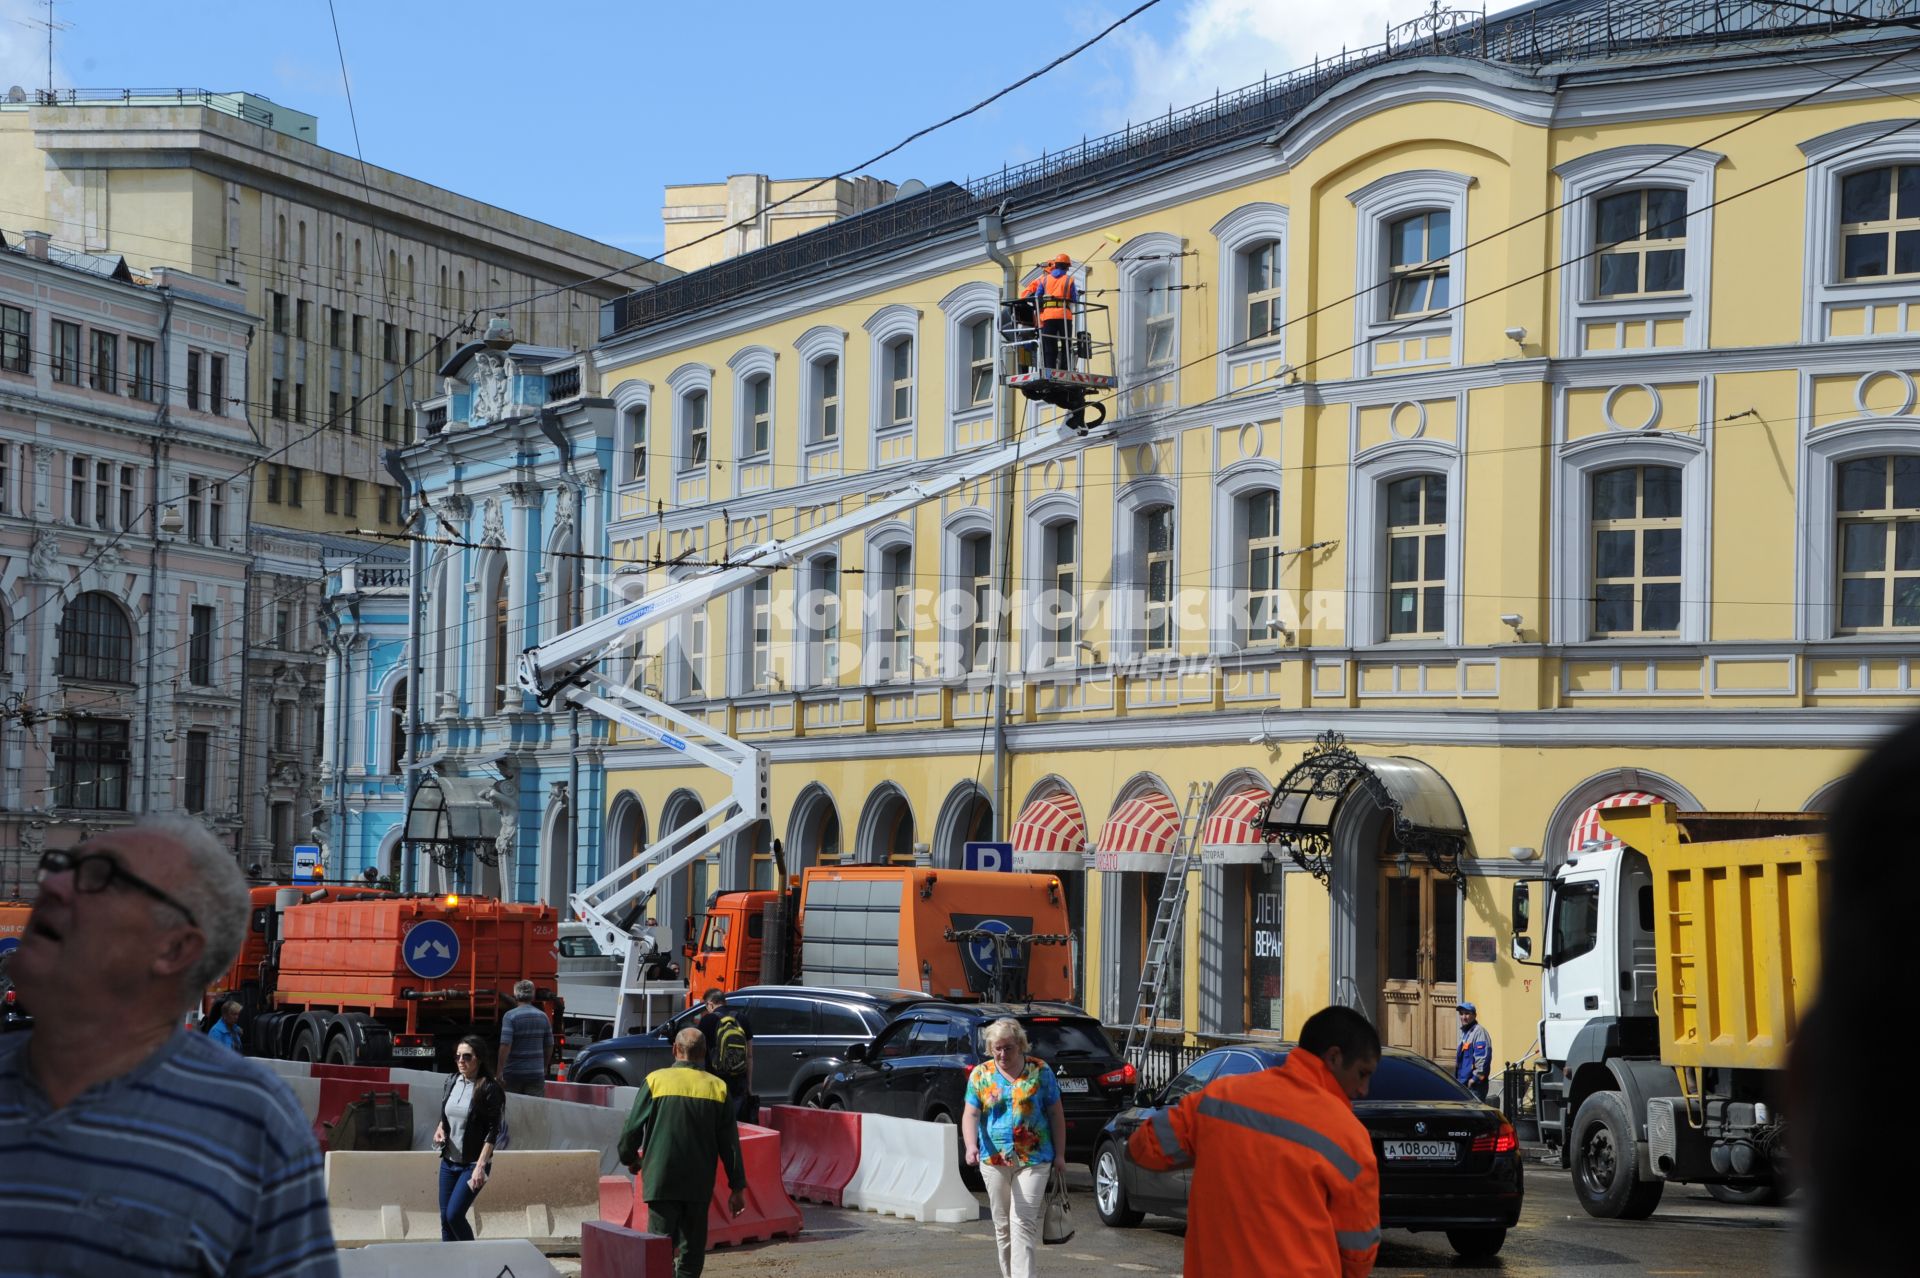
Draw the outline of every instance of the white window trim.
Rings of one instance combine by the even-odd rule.
[[[1478,183],[1475,177],[1441,170],[1414,170],[1385,176],[1347,195],[1356,208],[1356,280],[1354,377],[1373,375],[1373,344],[1379,340],[1448,335],[1450,359],[1419,365],[1394,366],[1394,372],[1404,368],[1460,366],[1464,357],[1461,299],[1467,297],[1466,258],[1461,246],[1468,242],[1467,192]],[[1450,212],[1449,309],[1437,316],[1421,319],[1391,319],[1388,315],[1391,290],[1387,283],[1387,232],[1390,222],[1428,209]]]
[[[1560,357],[1581,357],[1581,330],[1587,321],[1683,318],[1685,350],[1705,348],[1709,326],[1715,172],[1724,155],[1661,144],[1638,144],[1607,149],[1566,162],[1554,170],[1561,179],[1563,203],[1560,285]],[[1643,297],[1601,298],[1595,295],[1594,206],[1599,195],[1647,188],[1679,189],[1685,193],[1689,214],[1686,224],[1685,292]],[[1641,350],[1615,352],[1604,350],[1592,353],[1603,358],[1617,353],[1642,354]]]
[[[1041,610],[1043,598],[1053,590],[1054,577],[1048,557],[1048,533],[1052,526],[1070,521],[1076,525],[1076,639],[1086,639],[1087,555],[1084,520],[1078,495],[1056,491],[1028,502],[1024,514],[1026,527],[1023,542],[1022,581],[1032,584],[1024,591],[1015,589],[1016,598],[1024,595],[1026,605],[1015,618],[1019,631],[1013,642],[1024,670],[1074,669],[1079,664],[1077,651],[1069,655],[1072,659],[1056,662],[1044,648],[1045,628]]]
[[[1350,474],[1348,545],[1351,549],[1345,625],[1352,647],[1400,647],[1420,643],[1458,646],[1462,641],[1461,595],[1464,569],[1464,468],[1458,446],[1433,440],[1410,439],[1378,445],[1356,458]],[[1414,474],[1444,474],[1447,486],[1445,521],[1447,545],[1442,637],[1437,640],[1389,640],[1387,622],[1387,583],[1386,488],[1390,483]]]
[[[1909,416],[1896,418],[1871,418],[1827,425],[1804,432],[1800,451],[1798,482],[1799,501],[1796,576],[1795,639],[1853,643],[1911,642],[1899,633],[1881,632],[1850,635],[1838,634],[1836,596],[1838,549],[1835,475],[1839,464],[1859,457],[1920,452],[1915,430],[1920,421]]]
[[[616,470],[620,477],[620,487],[624,490],[644,491],[647,486],[646,478],[635,479],[631,472],[632,441],[631,432],[631,415],[636,409],[644,412],[651,432],[655,423],[651,404],[652,384],[644,381],[631,380],[623,382],[612,391],[615,412],[616,434]],[[653,441],[650,437],[648,444],[650,450]]]
[[[832,549],[820,550],[800,562],[797,578],[800,584],[796,596],[793,642],[795,655],[792,665],[796,689],[815,689],[833,686],[824,682],[825,662],[815,662],[815,620],[806,602],[815,588],[815,578],[821,560],[834,559],[836,566],[839,643],[845,644],[845,603],[846,597],[845,556],[837,543]],[[844,666],[835,676],[844,674]]]
[[[664,649],[661,674],[663,698],[673,703],[692,700],[689,653],[692,626],[696,615],[706,621],[707,629],[701,655],[703,688],[700,700],[714,700],[722,694],[712,686],[714,664],[711,659],[713,632],[710,606],[704,603],[697,610],[684,613],[669,624],[669,634]],[[668,584],[674,584],[695,574],[690,570],[674,574]]]
[[[1218,278],[1225,283],[1219,291],[1217,329],[1223,354],[1218,360],[1217,394],[1226,394],[1231,390],[1233,370],[1240,364],[1285,357],[1286,322],[1284,306],[1279,307],[1279,329],[1274,335],[1243,347],[1247,274],[1245,253],[1255,246],[1270,241],[1278,242],[1281,271],[1278,297],[1283,303],[1289,276],[1286,264],[1288,211],[1283,205],[1261,202],[1240,206],[1210,228],[1218,244]]]
[[[1146,549],[1139,532],[1143,511],[1164,504],[1173,508],[1173,559],[1174,647],[1162,656],[1172,659],[1181,654],[1179,646],[1179,567],[1182,532],[1177,488],[1170,481],[1156,476],[1136,481],[1116,495],[1111,579],[1116,585],[1108,608],[1110,641],[1115,658],[1144,656],[1147,652],[1145,615]]]
[[[1178,403],[1182,326],[1183,238],[1169,233],[1147,232],[1130,239],[1112,255],[1117,271],[1119,303],[1116,330],[1121,343],[1116,366],[1124,391],[1135,391],[1157,382],[1168,383],[1168,403]],[[1145,365],[1147,311],[1143,289],[1147,280],[1165,271],[1174,330],[1172,362],[1164,370],[1150,375]],[[1080,286],[1084,296],[1087,287],[1083,280]]]
[[[672,432],[673,446],[672,470],[675,475],[698,475],[706,473],[716,457],[715,440],[715,403],[712,391],[713,371],[711,367],[696,363],[686,363],[676,368],[666,379],[672,396],[673,414]],[[707,437],[707,461],[702,463],[692,462],[685,408],[688,398],[696,393],[704,393],[706,397],[705,426]]]
[[[735,353],[727,363],[732,372],[735,403],[735,457],[742,463],[758,459],[770,459],[778,444],[777,379],[777,353],[764,346],[749,346]],[[753,378],[764,375],[769,381],[769,397],[768,448],[765,453],[751,452],[752,412],[748,384]]]
[[[480,641],[473,645],[474,659],[468,670],[474,695],[469,702],[470,714],[477,718],[490,717],[518,707],[515,698],[497,691],[491,681],[495,641],[494,624],[500,574],[506,573],[508,618],[506,638],[510,649],[514,638],[515,598],[511,564],[504,549],[495,544],[479,553],[476,569],[475,609]],[[513,676],[512,659],[510,655],[506,668],[509,681]]]
[[[998,396],[998,368],[999,346],[998,319],[999,289],[987,282],[972,282],[955,287],[938,303],[944,317],[947,350],[946,371],[946,450],[948,454],[958,450],[957,437],[959,427],[992,417]],[[983,319],[988,323],[989,351],[995,362],[995,393],[985,405],[974,406],[969,398],[971,362],[966,330],[973,322]],[[923,388],[917,387],[917,404],[926,402]],[[924,360],[918,365],[921,371],[926,367]]]
[[[961,553],[964,542],[973,537],[984,535],[988,540],[993,588],[998,591],[1000,552],[989,512],[977,507],[966,507],[955,512],[944,521],[941,533],[941,567],[940,590],[935,603],[944,598],[957,601],[960,596],[971,598],[974,577],[962,567]],[[997,664],[994,651],[998,630],[989,641],[984,667],[971,671],[964,670],[958,658],[972,627],[959,625],[959,617],[937,609],[936,622],[940,646],[935,665],[937,677],[946,680],[963,678],[984,681]]]
[[[828,453],[842,447],[848,435],[848,368],[846,358],[847,331],[828,325],[817,325],[803,333],[793,344],[801,360],[799,411],[802,449],[805,454]],[[839,400],[838,434],[832,439],[821,438],[816,412],[819,364],[828,357],[839,360],[838,396]]]
[[[1551,522],[1553,578],[1552,641],[1559,644],[1592,643],[1607,646],[1699,643],[1707,640],[1711,509],[1709,499],[1709,453],[1705,442],[1654,429],[1637,432],[1617,431],[1562,446],[1555,461],[1551,510],[1560,512]],[[1596,638],[1591,634],[1588,596],[1592,587],[1591,476],[1597,471],[1635,465],[1670,465],[1682,470],[1682,572],[1679,635],[1662,638]]]
[[[1853,172],[1894,163],[1920,164],[1920,120],[1894,118],[1855,124],[1800,142],[1799,147],[1810,162],[1806,175],[1805,262],[1803,336],[1804,342],[1872,340],[1875,336],[1910,337],[1909,332],[1842,338],[1828,338],[1827,313],[1837,306],[1884,304],[1911,297],[1918,287],[1911,277],[1865,283],[1841,280],[1839,189],[1842,178]]]
[[[1241,651],[1241,630],[1235,615],[1235,605],[1244,588],[1248,567],[1245,527],[1241,514],[1241,502],[1253,493],[1271,490],[1285,498],[1280,464],[1260,458],[1239,462],[1219,474],[1214,485],[1214,516],[1212,526],[1211,606],[1209,619],[1210,647],[1216,654]],[[1286,646],[1286,640],[1277,639],[1258,645],[1261,650]],[[1281,527],[1285,527],[1283,505]]]
[[[729,621],[728,685],[735,697],[751,697],[772,694],[778,691],[785,678],[780,672],[776,657],[779,647],[774,614],[775,602],[771,584],[768,584],[769,619],[767,653],[768,681],[764,687],[757,684],[754,678],[753,625],[753,594],[759,582],[749,582],[729,593],[726,610]],[[769,578],[761,578],[760,582],[769,582]]]
[[[912,434],[919,424],[922,399],[923,351],[920,341],[921,310],[900,303],[881,308],[862,325],[870,336],[870,468],[880,467],[879,446],[882,439]],[[902,426],[892,423],[892,390],[891,347],[903,338],[912,342],[911,368],[912,404],[908,422]],[[846,369],[842,365],[842,433],[845,433]]]
[[[916,582],[921,569],[912,527],[905,522],[894,520],[879,525],[868,531],[866,539],[861,607],[864,615],[861,660],[861,682],[870,685],[909,682],[915,674],[911,659],[906,671],[892,671],[883,679],[878,666],[882,647],[891,647],[891,627],[883,640],[882,626],[885,609],[892,601],[888,593],[883,604],[884,561],[888,552],[904,547],[913,553],[912,567]]]

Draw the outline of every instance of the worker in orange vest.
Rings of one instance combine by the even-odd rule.
[[[1022,292],[1021,297],[1035,297],[1039,304],[1038,315],[1043,366],[1050,369],[1066,369],[1071,340],[1072,305],[1079,300],[1077,286],[1071,274],[1071,257],[1062,252],[1050,263],[1047,271],[1031,282]]]
[[[1380,1209],[1377,1164],[1368,1133],[1352,1110],[1352,1102],[1365,1096],[1382,1051],[1378,1032],[1361,1013],[1334,1005],[1310,1016],[1282,1067],[1219,1079],[1138,1127],[1129,1140],[1129,1154],[1142,1167],[1158,1171],[1192,1168],[1184,1264],[1185,1278],[1235,1278],[1240,1275],[1283,1274],[1291,1278],[1363,1278],[1372,1272],[1378,1248]]]

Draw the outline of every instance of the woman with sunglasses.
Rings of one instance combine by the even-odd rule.
[[[439,1204],[443,1242],[473,1240],[475,1236],[466,1214],[487,1180],[505,1105],[505,1091],[492,1076],[485,1040],[475,1034],[462,1037],[455,1051],[456,1068],[443,1096],[441,1119],[433,1141],[442,1154],[439,1175]]]

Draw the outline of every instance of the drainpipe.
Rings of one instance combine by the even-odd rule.
[[[235,809],[238,819],[233,835],[233,845],[237,862],[244,856],[244,837],[250,816],[249,765],[250,685],[254,587],[251,548],[251,518],[258,477],[258,458],[248,473],[247,497],[242,530],[242,546],[248,554],[249,566],[243,585],[240,666],[240,700],[237,719],[238,753],[236,762]]]
[[[1011,618],[1009,614],[1012,543],[1012,476],[1010,467],[994,476],[991,519],[1000,539],[1000,570],[998,574],[995,629],[995,650],[999,657],[991,691],[993,734],[993,755],[991,804],[993,838],[1011,828],[1004,794],[1009,780],[1006,726],[1006,700]],[[1005,203],[993,213],[981,216],[977,227],[987,256],[1002,268],[1002,298],[1013,298],[1018,289],[1018,267],[999,245],[1006,235],[1002,219]],[[1004,446],[1014,434],[1015,394],[1008,386],[996,386],[996,442]]]
[[[426,549],[423,540],[425,504],[415,500],[414,488],[397,449],[387,449],[383,459],[385,467],[399,482],[401,502],[400,523],[410,529],[418,517],[422,528],[415,528],[409,540],[409,604],[406,649],[408,675],[403,727],[405,737],[401,839],[395,845],[399,868],[399,885],[403,892],[413,891],[414,859],[408,850],[405,825],[419,783],[420,729],[424,666],[422,654]]]
[[[584,588],[583,528],[586,517],[585,483],[574,474],[571,443],[551,411],[542,411],[537,420],[541,433],[558,448],[567,481],[573,486],[575,497],[573,544],[574,562],[571,569],[570,614],[567,624],[570,629],[581,625]],[[570,744],[567,827],[568,833],[568,862],[572,876],[578,873],[581,800],[580,783],[580,713],[577,705],[569,705],[569,734]],[[571,894],[572,877],[565,886]],[[562,910],[562,903],[555,902],[556,910]]]
[[[158,681],[154,668],[156,633],[160,615],[160,573],[164,552],[160,525],[162,517],[161,488],[162,439],[171,432],[170,411],[170,342],[174,297],[171,288],[158,288],[163,302],[163,314],[159,332],[160,358],[163,380],[158,388],[158,406],[155,412],[151,443],[152,499],[150,510],[152,537],[149,558],[149,605],[145,665],[147,678],[143,707],[143,718],[140,810],[143,814],[153,809],[153,785],[152,748],[154,713],[154,685]]]

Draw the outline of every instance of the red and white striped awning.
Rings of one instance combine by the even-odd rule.
[[[1260,861],[1275,849],[1261,837],[1261,816],[1271,796],[1265,788],[1249,787],[1224,797],[1215,807],[1203,825],[1201,857],[1206,864],[1239,864]]]
[[[1106,870],[1142,870],[1161,873],[1179,835],[1180,815],[1172,799],[1154,790],[1118,805],[1103,827],[1095,868]]]
[[[1086,820],[1080,805],[1073,795],[1063,790],[1049,793],[1033,800],[1022,810],[1011,832],[1015,869],[1025,871],[1079,870],[1083,868],[1082,854],[1087,844]]]
[[[1568,855],[1578,855],[1584,851],[1612,851],[1622,844],[1605,830],[1601,817],[1604,810],[1612,808],[1670,802],[1666,797],[1652,792],[1619,792],[1606,797],[1586,808],[1576,822],[1569,837]]]

